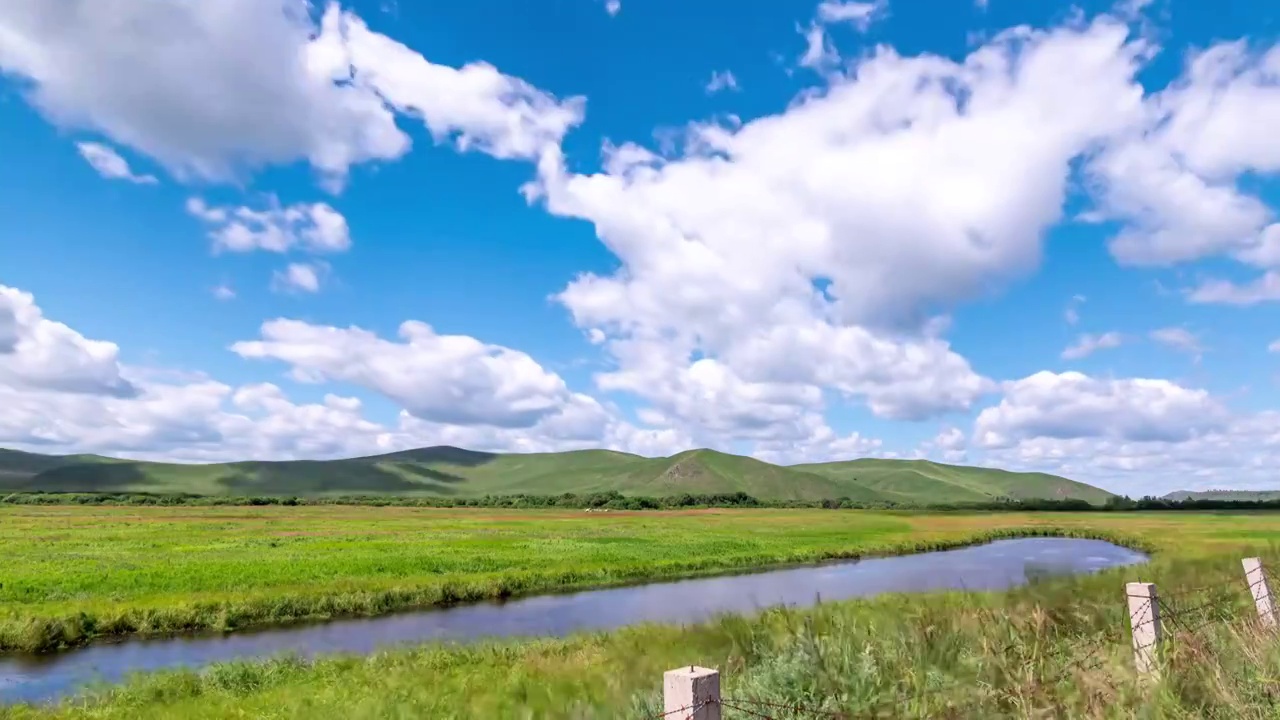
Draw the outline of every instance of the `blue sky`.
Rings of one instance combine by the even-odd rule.
[[[1280,135],[1280,56],[1275,9],[1260,1],[1212,9],[1197,3],[738,2],[653,0],[444,3],[160,2],[19,2],[0,10],[0,216],[0,445],[52,452],[88,451],[177,461],[342,456],[439,443],[517,452],[603,446],[653,455],[706,445],[785,463],[884,454],[1060,472],[1132,494],[1204,487],[1271,487],[1280,449],[1277,380],[1280,286]]]

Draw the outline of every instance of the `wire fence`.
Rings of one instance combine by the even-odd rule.
[[[1160,652],[1167,643],[1195,637],[1212,624],[1235,620],[1241,600],[1237,585],[1223,583],[1159,592],[1152,583],[1131,583],[1126,586],[1129,622],[1067,646],[1058,653],[1074,656],[1048,677],[1034,675],[1024,682],[1002,689],[1011,696],[1031,690],[1036,686],[1053,686],[1078,673],[1088,673],[1113,660],[1116,645],[1130,641],[1134,655],[1134,664],[1139,676],[1159,678]],[[666,720],[709,720],[760,718],[771,720],[809,718],[838,718],[844,720],[873,717],[865,712],[848,712],[790,702],[779,702],[746,697],[724,697],[720,695],[719,675],[716,671],[691,666],[668,672],[665,681],[665,711],[650,717]],[[1248,596],[1255,605],[1260,626],[1267,629],[1277,628],[1277,620],[1266,575],[1258,558],[1247,558],[1243,560]],[[1018,638],[996,652],[1002,655],[1013,651],[1023,641]],[[893,701],[900,705],[914,698],[917,693],[904,693]],[[713,675],[715,682],[706,682]]]

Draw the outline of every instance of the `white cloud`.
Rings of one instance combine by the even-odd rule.
[[[350,230],[345,217],[326,203],[300,203],[283,207],[275,197],[270,196],[266,208],[258,211],[246,206],[212,207],[196,196],[186,202],[187,211],[207,225],[215,252],[248,252],[259,250],[281,253],[296,249],[319,253],[343,252],[351,247]]]
[[[354,384],[387,396],[425,421],[465,425],[482,424],[512,428],[528,427],[563,410],[576,398],[559,376],[547,370],[527,354],[504,347],[486,344],[468,336],[439,335],[427,324],[407,320],[398,330],[403,342],[382,339],[368,330],[314,325],[299,321],[279,319],[262,324],[262,340],[238,342],[231,349],[245,358],[280,360],[290,365],[295,380],[314,383],[336,381]]]
[[[1274,353],[1280,353],[1280,338],[1279,340],[1274,341],[1268,345],[1268,351]]]
[[[223,301],[228,301],[235,298],[236,294],[233,288],[226,284],[220,284],[213,289],[213,294],[216,299]]]
[[[1111,244],[1112,253],[1123,263],[1135,265],[1170,265],[1222,254],[1262,268],[1280,266],[1280,226],[1275,224],[1275,213],[1261,198],[1242,189],[1236,180],[1246,173],[1273,174],[1280,170],[1280,140],[1272,129],[1280,123],[1280,46],[1262,54],[1250,52],[1245,41],[1218,44],[1190,57],[1184,74],[1164,90],[1148,98],[1145,119],[1112,142],[1089,165],[1101,218],[1115,218],[1127,224]]]
[[[1249,306],[1264,302],[1280,301],[1280,271],[1271,271],[1249,283],[1238,284],[1225,280],[1207,280],[1188,293],[1188,301],[1197,304],[1220,304],[1240,306]]]
[[[309,263],[291,263],[282,271],[273,272],[272,287],[279,292],[294,292],[315,293],[319,292],[323,280],[329,273],[329,266],[322,262],[313,262]]]
[[[798,61],[798,65],[826,74],[838,67],[843,61],[827,30],[827,26],[835,24],[848,24],[859,32],[866,33],[872,24],[888,16],[888,0],[877,0],[873,2],[855,2],[847,0],[825,0],[818,5],[815,18],[807,27],[796,28],[805,37],[806,49]]]
[[[126,397],[136,394],[137,389],[122,373],[117,346],[113,343],[90,340],[63,324],[45,318],[32,295],[0,284],[0,384],[25,391],[46,390],[72,394],[90,394]]]
[[[845,23],[850,24],[860,32],[866,32],[873,23],[886,17],[888,12],[888,0],[878,0],[874,2],[856,2],[848,0],[824,0],[817,8],[817,19],[824,24]]]
[[[1182,327],[1165,327],[1153,331],[1148,335],[1152,340],[1182,352],[1188,353],[1198,359],[1203,354],[1203,347],[1198,336]]]
[[[1130,440],[1111,437],[1083,437],[1063,438],[1041,435],[1022,438],[1009,446],[986,453],[987,461],[1011,469],[1049,471],[1104,487],[1114,492],[1136,496],[1167,493],[1174,490],[1235,489],[1275,489],[1274,469],[1280,461],[1280,413],[1264,412],[1230,418],[1217,428],[1175,440]]]
[[[1127,27],[1101,19],[1085,27],[1009,32],[958,63],[934,56],[902,57],[885,48],[781,113],[738,125],[694,125],[683,155],[664,158],[629,143],[619,147],[599,174],[571,174],[558,156],[546,156],[526,194],[556,215],[587,219],[621,265],[613,275],[582,274],[557,296],[583,330],[598,330],[619,368],[598,378],[603,388],[637,393],[680,428],[710,424],[719,433],[738,426],[749,436],[795,437],[809,412],[820,412],[828,390],[865,403],[881,417],[911,419],[967,409],[993,386],[924,326],[941,312],[1036,269],[1044,231],[1060,219],[1072,160],[1141,115],[1142,90],[1133,80],[1143,46],[1127,42]]]
[[[671,428],[636,428],[588,396],[569,392],[558,378],[545,372],[545,385],[555,387],[554,403],[530,415],[529,395],[502,373],[524,365],[513,351],[497,351],[468,338],[435,336],[435,350],[447,345],[439,362],[461,361],[440,376],[428,361],[409,361],[393,352],[382,359],[369,353],[340,358],[351,346],[338,345],[319,347],[330,363],[350,362],[345,370],[329,364],[326,371],[360,384],[362,379],[377,378],[370,385],[393,381],[395,371],[422,369],[437,374],[409,380],[408,391],[422,407],[430,404],[428,397],[457,398],[464,407],[477,406],[458,423],[439,417],[425,420],[403,411],[391,426],[366,419],[360,399],[327,393],[321,403],[294,404],[280,387],[264,382],[235,388],[202,375],[120,365],[113,343],[87,339],[65,325],[44,318],[30,294],[0,286],[0,435],[0,446],[20,447],[42,452],[94,452],[138,458],[198,461],[350,457],[436,444],[450,444],[490,451],[552,451],[589,447],[603,447],[649,455],[665,455],[689,448],[689,439]],[[283,338],[291,321],[279,321],[264,328],[266,337]],[[295,367],[295,375],[318,380],[323,361],[307,371]],[[483,424],[483,419],[498,419],[498,425]],[[485,398],[486,387],[499,396]]]
[[[713,71],[705,89],[708,94],[714,94],[723,90],[730,90],[735,91],[739,89],[738,83],[736,78],[730,70],[723,71]]]
[[[936,436],[921,443],[914,453],[916,458],[935,459],[948,463],[963,463],[969,460],[968,445],[968,439],[963,430],[957,427],[949,426],[940,431]]]
[[[306,160],[334,187],[341,184],[353,164],[398,158],[410,148],[409,137],[396,126],[396,112],[421,118],[437,140],[448,138],[499,157],[530,157],[546,142],[555,142],[581,115],[580,101],[561,103],[480,62],[457,69],[431,63],[417,53],[371,30],[355,15],[330,4],[317,27],[307,0],[225,0],[215,3],[172,3],[165,0],[106,0],[77,4],[73,10],[44,0],[11,0],[0,7],[0,70],[29,82],[28,98],[47,118],[61,126],[92,130],[156,159],[180,178],[231,180],[256,166]]]
[[[342,45],[329,48],[334,71],[350,66],[356,68],[355,79],[401,112],[420,119],[438,142],[453,138],[460,150],[476,149],[499,158],[533,159],[557,145],[569,129],[582,121],[585,102],[582,98],[559,100],[517,78],[505,75],[489,64],[476,62],[457,69],[431,63],[416,51],[370,29],[352,13],[340,13],[331,5],[324,18],[324,30],[342,38]]]
[[[622,8],[620,0],[605,0],[605,7],[606,11],[611,17],[617,15]]]
[[[1224,430],[1230,417],[1225,408],[1204,390],[1189,389],[1163,379],[1098,379],[1076,372],[1055,373],[1042,371],[1022,379],[1006,383],[1004,397],[997,406],[984,409],[975,420],[974,438],[979,445],[988,448],[1010,447],[1021,441],[1036,438],[1063,440],[1098,438],[1118,442],[1181,442],[1211,432]]]
[[[799,66],[813,69],[822,72],[826,72],[840,64],[841,58],[827,34],[825,28],[821,23],[813,22],[806,28],[798,29],[805,38],[806,47],[804,52],[797,62]]]
[[[159,181],[153,175],[135,175],[131,170],[126,160],[119,155],[113,148],[99,143],[87,142],[81,142],[76,144],[80,155],[103,177],[109,179],[119,179],[138,184],[155,184]]]
[[[829,427],[817,414],[806,417],[805,429],[796,440],[783,439],[758,441],[754,445],[753,455],[762,460],[779,464],[795,464],[805,462],[824,462],[841,461],[865,457],[884,457],[883,442],[879,439],[868,437],[856,431],[843,436]]]
[[[1061,357],[1068,360],[1084,358],[1099,350],[1117,348],[1123,343],[1123,337],[1120,333],[1112,331],[1099,335],[1083,334],[1078,337],[1075,343],[1062,350]]]

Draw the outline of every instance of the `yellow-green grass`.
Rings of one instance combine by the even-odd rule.
[[[1280,533],[1280,516],[1267,514],[899,515],[866,512],[754,511],[580,517],[554,513],[486,514],[399,509],[384,524],[408,546],[405,524],[433,526],[439,535],[456,534],[439,551],[453,553],[457,538],[509,533],[537,542],[560,536],[565,558],[575,543],[614,537],[604,547],[643,548],[651,564],[673,549],[696,546],[722,558],[805,556],[839,547],[877,549],[956,542],[1014,528],[1140,540],[1155,556],[1150,566],[1121,568],[1082,578],[1055,578],[1003,593],[901,595],[827,604],[806,611],[770,611],[756,617],[730,617],[691,627],[645,626],[556,640],[397,650],[366,657],[335,657],[311,663],[288,659],[219,665],[202,672],[182,671],[148,675],[58,707],[0,709],[0,717],[31,718],[645,718],[657,713],[662,671],[690,663],[720,668],[726,696],[817,707],[854,717],[1037,718],[1274,718],[1280,674],[1280,638],[1262,633],[1248,621],[1254,613],[1238,560],[1247,553],[1278,559],[1272,545]],[[1123,582],[1138,579],[1155,581],[1170,600],[1162,682],[1144,685],[1133,676]],[[298,521],[275,508],[218,519],[229,538],[278,535],[269,525]],[[343,531],[355,543],[378,524],[365,513],[309,515],[310,524]],[[1185,624],[1174,611],[1203,604],[1211,605]],[[769,709],[768,718],[816,717]],[[26,519],[34,523],[72,525],[64,518]],[[100,527],[116,527],[121,518],[98,516]],[[560,555],[543,554],[526,562],[560,562]],[[173,558],[176,541],[159,555]]]
[[[362,507],[155,507],[0,506],[0,546],[5,549],[3,583],[0,587],[0,650],[47,650],[81,644],[102,636],[140,635],[202,629],[228,630],[254,625],[341,616],[364,616],[455,602],[725,572],[752,567],[935,549],[1000,537],[1033,533],[1074,534],[1115,539],[1148,548],[1188,534],[1227,538],[1271,522],[1269,515],[1012,514],[934,515],[857,511],[781,510],[712,510],[677,512],[609,513]]]

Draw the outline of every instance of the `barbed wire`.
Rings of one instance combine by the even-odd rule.
[[[1240,599],[1228,583],[1216,583],[1211,585],[1162,591],[1154,595],[1137,595],[1126,593],[1126,599],[1139,599],[1144,601],[1129,613],[1129,632],[1135,632],[1149,624],[1157,623],[1173,632],[1159,632],[1152,641],[1132,647],[1135,653],[1141,653],[1164,643],[1168,636],[1194,636],[1209,625],[1230,620],[1218,610],[1239,605]],[[1070,642],[1049,655],[1060,657],[1067,654],[1075,656],[1060,669],[1047,675],[1036,675],[1024,682],[1003,688],[1003,693],[1014,694],[1057,683],[1078,671],[1087,673],[1105,665],[1110,658],[1106,650],[1124,638],[1124,629],[1117,628],[1074,642]],[[710,703],[757,718],[775,720],[769,711],[781,711],[797,715],[850,720],[855,716],[847,712],[807,706],[800,703],[770,701],[739,697],[709,701],[659,714],[654,718],[668,718],[679,712],[690,713],[672,720],[682,720],[695,714]],[[896,698],[878,701],[877,706],[886,702],[899,703],[921,695],[919,690],[899,693]],[[1014,638],[995,653],[1005,655],[1027,642],[1024,638]],[[1268,580],[1262,575],[1246,585],[1249,600],[1256,599],[1255,589]],[[1201,600],[1187,607],[1181,604],[1193,598]],[[1211,599],[1199,598],[1207,593]]]
[[[781,703],[761,700],[737,698],[729,700],[721,700],[722,704],[728,703],[751,704],[770,709],[787,710],[794,713],[798,712],[827,717],[845,719],[850,717],[846,712],[809,707],[793,703]]]
[[[660,720],[668,718],[672,720],[686,720],[694,715],[708,705],[712,701],[704,700],[692,705],[688,705],[658,713],[652,717],[656,720]],[[676,716],[677,713],[688,713],[684,716]]]

